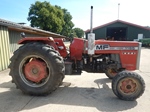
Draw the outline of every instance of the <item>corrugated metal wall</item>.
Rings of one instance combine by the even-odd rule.
[[[8,28],[4,26],[0,26],[0,71],[7,69],[10,62],[10,60],[9,62],[10,57],[14,51],[18,49],[20,45],[17,44],[17,42],[21,39],[20,34],[21,32],[13,30],[9,30]],[[41,35],[34,34],[28,33],[26,33],[26,37],[36,37],[40,36],[44,37]]]
[[[20,33],[16,31],[9,31],[9,35],[10,45],[10,52],[13,53],[17,48],[18,50],[19,45],[16,43],[21,39],[20,34]]]
[[[8,28],[4,26],[0,26],[0,71],[4,70],[4,69],[8,68],[8,66],[10,62],[9,60],[10,56],[10,50],[9,41],[9,37]]]
[[[10,42],[10,52],[12,53],[19,48],[20,45],[17,44],[18,42],[22,37],[20,37],[20,35],[22,32],[17,31],[13,30],[9,30],[9,36],[10,40],[9,38]],[[25,33],[26,37],[36,37],[41,36],[43,35],[38,35],[29,33]]]

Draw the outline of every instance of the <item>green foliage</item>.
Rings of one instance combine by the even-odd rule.
[[[84,31],[81,29],[79,28],[75,28],[73,29],[75,34],[78,38],[82,38],[84,35]]]
[[[72,17],[69,12],[65,9],[63,9],[64,14],[64,18],[65,24],[63,25],[63,29],[61,33],[61,34],[66,36],[69,37],[70,37],[70,36],[72,32],[72,30],[74,26],[73,22],[71,21],[72,19]]]
[[[140,42],[144,45],[149,45],[150,43],[150,38],[142,38],[144,39],[140,39],[139,42]]]
[[[66,37],[70,37],[72,32],[74,31],[72,30],[74,26],[73,22],[70,20],[72,20],[72,16],[71,16],[70,12],[67,11],[67,9],[63,9],[59,6],[55,5],[55,7],[62,10],[64,14],[63,18],[64,16],[63,20],[64,18],[64,22],[65,22],[63,26],[62,25],[63,28],[60,34],[63,35],[68,36]]]
[[[64,14],[62,10],[53,6],[48,2],[45,1],[45,2],[36,1],[35,4],[31,4],[31,6],[29,10],[28,17],[28,21],[32,22],[31,23],[32,28],[33,27],[37,27],[44,30],[49,31],[56,33],[61,33],[61,32],[63,28],[64,23],[65,25],[64,18]]]
[[[30,21],[32,27],[36,27],[44,30],[49,31],[56,33],[58,33],[65,36],[70,37],[72,32],[73,32],[73,29],[74,25],[72,21],[70,20],[72,20],[72,16],[71,15],[67,10],[68,9],[63,9],[59,6],[55,5],[57,6],[52,6],[50,3],[45,1],[45,2],[36,1],[35,4],[31,4],[31,6],[29,10],[28,17],[28,21]]]
[[[79,37],[79,38],[83,37],[84,33],[84,31],[83,30],[79,28],[74,28],[73,30],[74,25],[72,21],[72,17],[70,13],[66,10],[68,9],[63,9],[59,6],[52,6],[49,2],[43,1],[45,2],[36,1],[35,4],[31,4],[31,6],[29,10],[28,16],[27,20],[31,22],[31,26],[34,27],[36,27],[44,30],[49,31],[56,33],[58,33],[65,36],[70,37]]]

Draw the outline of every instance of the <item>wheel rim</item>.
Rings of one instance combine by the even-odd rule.
[[[24,83],[31,87],[40,87],[47,83],[47,82],[50,77],[50,68],[44,59],[38,56],[34,55],[30,55],[30,56],[25,57],[21,62],[19,66],[19,74],[21,78]]]
[[[139,85],[139,84],[136,79],[132,78],[127,78],[123,79],[119,82],[118,87],[121,93],[125,94],[126,95],[130,95],[136,93],[138,89]]]

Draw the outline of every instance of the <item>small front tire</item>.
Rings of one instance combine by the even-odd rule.
[[[144,93],[145,89],[145,83],[142,77],[136,73],[134,72],[124,71],[119,73],[113,78],[112,83],[112,89],[115,95],[119,98],[123,100],[132,101],[132,100],[136,100],[138,98]]]

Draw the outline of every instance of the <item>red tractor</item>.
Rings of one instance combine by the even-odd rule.
[[[20,89],[25,93],[31,95],[46,95],[52,92],[57,89],[62,82],[65,74],[70,74],[77,73],[81,74],[82,70],[90,72],[104,72],[112,81],[112,89],[115,95],[119,98],[125,100],[134,100],[141,96],[144,92],[145,88],[145,83],[142,77],[136,73],[131,71],[139,69],[140,55],[141,48],[141,44],[137,42],[119,41],[95,40],[94,35],[91,29],[91,33],[88,36],[88,40],[85,39],[75,38],[72,41],[69,48],[69,53],[64,44],[63,39],[59,38],[55,38],[49,37],[45,38],[39,37],[38,38],[32,37],[26,37],[21,39],[18,43],[23,45],[19,49],[15,51],[11,59],[11,63],[9,67],[10,69],[10,74],[12,77],[13,81],[19,89]]]

